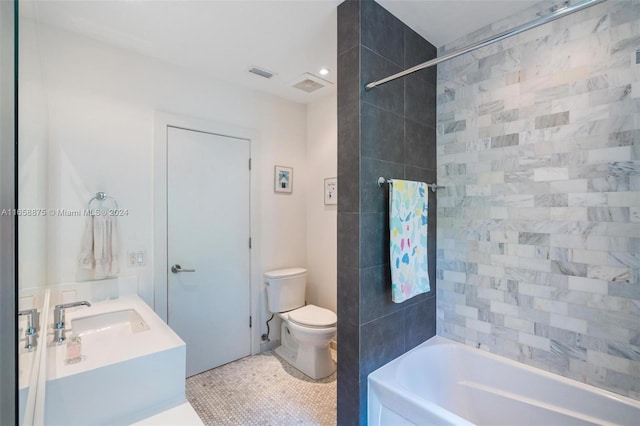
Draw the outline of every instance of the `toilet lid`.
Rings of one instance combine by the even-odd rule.
[[[304,274],[306,274],[307,270],[303,268],[290,268],[286,269],[283,269],[265,272],[264,274],[266,278],[276,279],[281,278],[290,278]]]
[[[326,327],[335,325],[337,321],[337,317],[335,313],[327,309],[321,308],[314,305],[307,305],[289,312],[289,319],[294,322],[304,326],[321,327]]]

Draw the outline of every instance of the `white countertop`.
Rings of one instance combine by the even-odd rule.
[[[178,336],[138,295],[127,295],[120,298],[98,302],[89,307],[69,308],[66,312],[65,322],[67,330],[67,337],[72,336],[73,332],[71,325],[74,319],[128,309],[135,309],[149,327],[149,330],[122,336],[115,340],[106,337],[101,340],[82,341],[82,360],[74,364],[66,364],[68,340],[59,345],[50,343],[52,334],[48,334],[49,344],[47,367],[47,374],[48,380],[56,379],[112,364],[143,356],[177,347],[185,344]]]

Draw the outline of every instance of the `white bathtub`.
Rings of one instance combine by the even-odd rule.
[[[510,425],[640,425],[640,402],[501,357],[440,337],[436,336],[370,374],[368,378],[368,422],[369,426],[380,425]]]

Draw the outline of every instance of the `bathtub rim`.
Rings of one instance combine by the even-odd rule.
[[[533,366],[504,356],[498,355],[483,349],[474,347],[451,339],[436,335],[407,352],[384,365],[369,374],[369,377],[386,366],[396,366],[401,360],[404,357],[423,348],[438,345],[449,345],[458,347],[468,352],[478,354],[500,362],[504,362],[515,367],[522,368],[527,371],[535,373],[554,380],[558,380],[567,384],[582,387],[588,387],[590,391],[599,394],[604,397],[622,402],[640,409],[640,401],[596,386]]]
[[[446,346],[452,346],[478,356],[482,356],[494,361],[504,363],[508,365],[564,384],[571,387],[579,388],[591,392],[600,397],[640,410],[640,401],[605,389],[551,372],[478,348],[460,342],[436,335],[412,349],[387,363],[370,373],[367,378],[367,398],[370,402],[372,389],[381,389],[386,392],[401,393],[406,400],[417,406],[429,406],[429,409],[434,408],[433,413],[443,420],[462,425],[473,425],[468,420],[415,393],[414,391],[398,381],[396,375],[399,364],[406,358],[426,348],[439,345]],[[367,414],[369,418],[373,415],[371,406],[367,406]],[[395,412],[403,417],[407,418],[407,415]],[[392,408],[384,407],[394,412]]]

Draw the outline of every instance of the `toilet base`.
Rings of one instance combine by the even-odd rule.
[[[318,380],[326,377],[332,374],[336,370],[337,366],[331,355],[328,343],[325,347],[317,347],[309,345],[300,345],[295,341],[284,321],[281,328],[281,339],[282,345],[276,348],[275,352],[286,361],[301,372],[313,379]]]
[[[295,367],[296,357],[296,353],[290,349],[285,347],[281,345],[282,346],[278,346],[275,350],[276,354],[278,355],[290,364]]]

